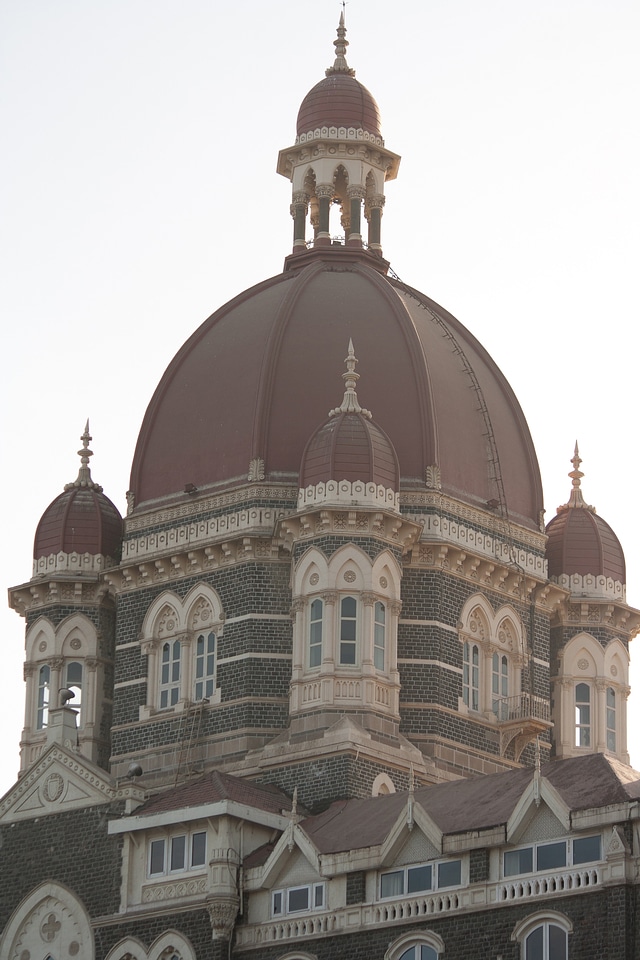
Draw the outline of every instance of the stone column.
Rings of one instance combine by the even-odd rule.
[[[364,187],[360,185],[353,185],[348,187],[347,192],[350,203],[350,227],[347,236],[347,241],[350,246],[362,246],[361,225],[361,221],[362,201],[365,199],[366,191]]]
[[[380,254],[382,253],[381,242],[381,220],[385,199],[384,195],[380,194],[376,194],[367,198],[365,209],[369,225],[368,234],[368,245],[370,249]]]
[[[293,201],[291,205],[291,212],[294,222],[294,240],[293,244],[294,252],[299,249],[306,249],[305,228],[306,230],[306,219],[308,211],[309,199],[308,195],[303,191],[295,191],[293,194]]]
[[[335,193],[335,189],[333,184],[318,184],[316,187],[316,195],[318,199],[319,209],[319,217],[318,232],[316,238],[316,242],[320,245],[330,245],[330,205]]]

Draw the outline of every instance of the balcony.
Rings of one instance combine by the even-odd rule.
[[[515,760],[519,759],[522,752],[527,744],[553,726],[550,716],[550,704],[548,700],[524,692],[511,697],[496,699],[493,704],[493,711],[497,719],[500,730],[500,753],[502,757],[513,742]]]

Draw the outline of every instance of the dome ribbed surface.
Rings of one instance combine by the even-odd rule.
[[[341,127],[361,129],[380,137],[380,113],[376,102],[370,92],[355,78],[344,74],[333,74],[323,79],[311,89],[304,99],[300,107],[297,119],[297,136],[325,127]]]
[[[336,381],[350,337],[356,347],[366,404],[397,452],[402,487],[425,490],[426,468],[438,465],[443,492],[481,508],[499,498],[487,435],[489,420],[498,456],[509,517],[538,531],[543,496],[536,455],[526,421],[510,387],[492,359],[465,327],[434,301],[382,275],[363,255],[341,248],[330,256],[319,254],[297,270],[291,269],[243,293],[212,315],[183,346],[166,371],[148,407],[138,439],[131,475],[135,511],[152,502],[182,501],[186,484],[214,490],[246,482],[251,460],[263,459],[266,482],[285,481],[298,485],[302,455],[311,436],[336,405]]]
[[[37,527],[34,544],[34,559],[61,553],[70,553],[100,555],[116,559],[120,558],[122,535],[122,517],[113,503],[102,493],[95,489],[83,487],[74,487],[60,494],[45,511]]]
[[[546,530],[548,537],[546,552],[549,576],[558,576],[569,574],[604,576],[623,583],[627,582],[624,553],[616,535],[608,524],[601,517],[587,509],[580,507],[570,507],[562,510],[548,524]]]
[[[375,423],[358,413],[340,413],[318,429],[309,442],[303,456],[300,474],[300,486],[304,487],[331,480],[338,480],[372,482],[397,491],[399,487],[399,469],[396,455],[390,440]]]

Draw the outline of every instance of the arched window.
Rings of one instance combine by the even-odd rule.
[[[69,702],[69,706],[79,712],[78,725],[82,724],[82,687],[83,673],[82,664],[76,661],[73,661],[67,664],[65,674],[65,685],[74,695],[73,700]]]
[[[422,944],[423,945],[416,945],[411,947],[401,954],[398,960],[438,960],[438,955],[435,949],[431,946]]]
[[[616,752],[616,696],[615,691],[612,687],[608,687],[606,691],[606,737],[607,749],[613,752]]]
[[[525,938],[523,944],[523,960],[567,960],[567,931],[557,925],[552,923],[543,923],[532,930]]]
[[[159,706],[163,709],[176,704],[180,698],[181,662],[181,644],[179,640],[163,643],[162,651]]]
[[[355,598],[350,596],[342,597],[340,608],[340,634],[339,661],[341,665],[353,665],[357,663],[356,652],[357,602]]]
[[[492,708],[493,712],[500,720],[504,720],[508,719],[508,704],[506,701],[509,695],[509,662],[506,655],[494,652],[492,658]]]
[[[194,700],[199,701],[211,698],[215,690],[216,670],[216,637],[214,631],[200,634],[196,637],[195,651],[195,671]]]
[[[309,639],[309,667],[316,667],[320,666],[322,659],[323,619],[323,601],[320,599],[316,599],[311,603],[310,610]]]
[[[438,960],[444,953],[444,943],[438,935],[429,931],[421,935],[411,934],[406,934],[391,944],[384,956],[384,960]]]
[[[463,701],[468,708],[475,711],[479,710],[479,666],[480,660],[479,649],[476,644],[465,642],[463,646]]]
[[[589,685],[581,682],[576,685],[575,692],[575,746],[582,747],[591,747],[591,691]]]
[[[381,671],[385,669],[385,648],[386,612],[384,604],[380,602],[376,602],[374,608],[374,664],[375,668]]]
[[[36,726],[38,730],[46,728],[48,719],[48,715],[50,691],[50,677],[51,673],[49,665],[43,665],[39,671],[38,693],[37,706],[37,719]]]

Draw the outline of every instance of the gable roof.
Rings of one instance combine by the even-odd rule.
[[[227,800],[279,815],[291,811],[292,801],[283,791],[271,784],[262,785],[217,771],[213,771],[196,780],[164,791],[151,798],[135,811],[137,817],[186,808],[201,806]]]

